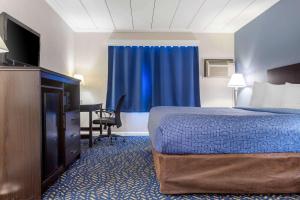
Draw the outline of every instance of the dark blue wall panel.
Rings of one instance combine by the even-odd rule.
[[[300,63],[300,0],[282,0],[268,10],[251,22],[235,33],[235,50],[236,68],[239,73],[243,73],[245,76],[249,85],[250,85],[255,81],[262,81],[266,80],[266,75],[267,69],[269,69],[296,63]],[[248,87],[240,92],[240,99],[239,101],[240,105],[247,105],[251,91]]]

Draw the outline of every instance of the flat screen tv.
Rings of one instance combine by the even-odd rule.
[[[2,64],[16,66],[39,66],[40,54],[40,34],[39,34],[30,28],[18,21],[12,17],[5,13],[1,13],[0,31],[1,35],[9,50],[9,52],[5,54],[2,58]]]

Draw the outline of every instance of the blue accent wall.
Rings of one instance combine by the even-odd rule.
[[[242,73],[245,75],[247,82],[250,86],[255,81],[265,81],[267,69],[269,69],[296,63],[300,63],[300,0],[282,0],[276,4],[258,17],[235,33],[235,50],[236,68],[237,72]],[[252,89],[246,88],[240,92],[239,99],[239,105],[247,105],[249,101]]]

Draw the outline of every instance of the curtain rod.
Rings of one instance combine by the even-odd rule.
[[[108,46],[198,46],[198,41],[196,40],[109,40],[108,42]]]

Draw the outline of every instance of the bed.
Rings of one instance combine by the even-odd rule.
[[[160,184],[161,193],[168,194],[201,193],[300,193],[300,111],[296,109],[252,108],[199,108],[177,107],[154,107],[150,112],[148,129],[149,128],[156,174]],[[292,65],[274,69],[268,71],[269,82],[280,84],[285,82],[300,83],[300,65]]]

